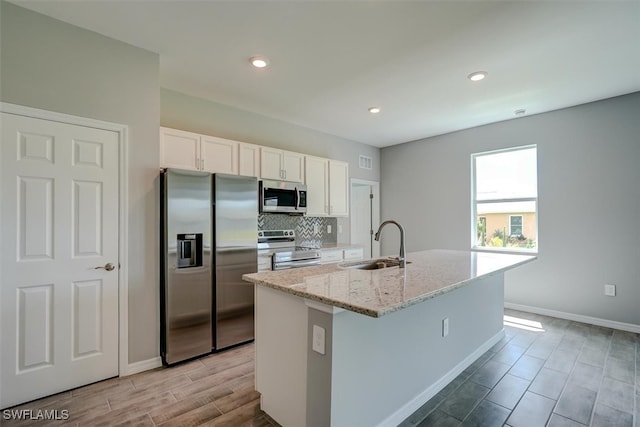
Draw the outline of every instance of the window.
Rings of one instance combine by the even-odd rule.
[[[526,146],[510,149],[472,154],[472,222],[473,226],[472,248],[486,250],[536,252],[538,247],[537,214],[537,146]]]
[[[518,236],[523,235],[523,216],[521,215],[510,215],[509,220],[509,236]]]

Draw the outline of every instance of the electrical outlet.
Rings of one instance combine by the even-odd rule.
[[[340,224],[338,224],[338,232],[340,235],[343,231],[343,226]]]
[[[604,294],[607,296],[616,296],[616,286],[612,284],[605,284],[604,287]]]
[[[327,225],[327,233],[330,234],[332,233],[332,227],[329,223],[329,225]]]
[[[318,233],[319,235],[320,229],[318,224],[314,224],[313,227],[313,233],[317,235]]]
[[[325,329],[317,325],[313,325],[312,334],[312,350],[320,354],[325,355]]]
[[[449,333],[449,320],[448,318],[444,318],[442,321],[442,337],[447,337]]]

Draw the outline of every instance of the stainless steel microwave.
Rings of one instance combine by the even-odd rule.
[[[275,213],[304,214],[307,210],[307,188],[305,184],[282,181],[263,180],[259,182],[259,199],[260,213]]]

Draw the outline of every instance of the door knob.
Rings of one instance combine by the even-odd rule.
[[[115,269],[115,268],[114,264],[110,263],[108,263],[103,266],[99,266],[94,268],[95,269],[104,269],[107,271],[111,271]]]

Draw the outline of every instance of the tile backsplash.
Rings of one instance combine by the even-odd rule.
[[[296,244],[301,246],[318,247],[337,243],[337,218],[323,217],[318,217],[296,216],[284,214],[260,214],[258,217],[258,230],[278,230],[291,229],[295,230],[296,236]],[[331,229],[331,233],[328,233],[328,225]]]

